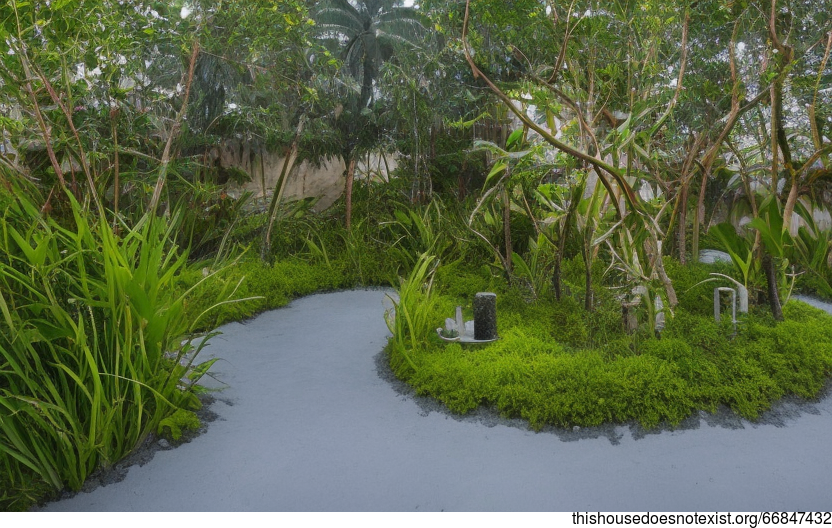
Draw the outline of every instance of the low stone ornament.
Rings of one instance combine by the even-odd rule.
[[[489,343],[497,340],[496,309],[496,294],[488,292],[483,292],[475,294],[474,301],[474,320],[463,321],[462,306],[457,306],[455,318],[446,318],[444,328],[437,328],[437,333],[441,339],[447,342],[456,342],[468,344],[480,344]]]

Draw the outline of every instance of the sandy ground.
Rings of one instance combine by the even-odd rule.
[[[204,352],[203,358],[220,357],[212,372],[225,385],[208,410],[216,419],[208,424],[206,433],[175,449],[160,448],[157,441],[134,457],[132,468],[123,464],[76,495],[45,506],[48,511],[544,511],[812,511],[832,509],[832,399],[828,390],[818,401],[783,400],[755,424],[723,411],[715,415],[700,413],[676,428],[646,431],[634,425],[533,432],[520,420],[505,420],[487,410],[463,417],[449,415],[434,401],[414,396],[407,386],[392,378],[381,353],[389,334],[382,317],[385,307],[385,291],[363,290],[309,296],[247,322],[227,325]]]

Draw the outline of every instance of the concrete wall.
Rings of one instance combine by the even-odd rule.
[[[284,192],[284,200],[289,201],[312,197],[318,198],[314,209],[319,211],[330,207],[344,192],[346,164],[340,156],[322,160],[318,166],[307,161],[295,165],[288,178]],[[216,154],[220,167],[240,169],[251,176],[251,181],[239,186],[232,187],[229,192],[236,197],[247,191],[253,193],[255,199],[271,196],[282,169],[285,158],[281,153],[269,152],[258,149],[251,149],[248,144],[228,142]],[[398,155],[369,154],[361,157],[356,163],[356,179],[361,180],[369,177],[375,181],[387,181],[392,171],[398,166]]]

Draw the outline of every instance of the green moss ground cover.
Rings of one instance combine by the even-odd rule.
[[[382,280],[380,273],[361,277],[346,259],[338,259],[328,262],[298,258],[289,258],[271,263],[265,262],[253,255],[246,255],[221,273],[219,280],[222,286],[215,285],[201,289],[185,307],[189,314],[196,316],[213,304],[223,291],[234,292],[234,297],[243,301],[226,304],[212,311],[210,315],[201,320],[200,326],[201,330],[209,330],[228,322],[244,320],[264,311],[285,306],[294,298],[316,293],[366,286],[390,285],[390,279]],[[179,276],[180,288],[187,289],[197,282],[204,273],[204,268],[193,266]],[[374,255],[367,255],[363,260],[369,269],[381,270],[380,266],[373,266]]]
[[[795,300],[785,305],[786,321],[776,325],[765,312],[753,312],[744,318],[735,337],[730,322],[715,323],[712,316],[712,283],[690,288],[714,269],[704,266],[672,267],[680,294],[680,305],[658,340],[642,330],[631,336],[623,333],[619,306],[611,296],[598,292],[602,300],[595,311],[588,314],[580,301],[570,297],[558,302],[549,297],[528,303],[521,290],[509,288],[481,275],[449,275],[439,270],[432,300],[434,327],[440,326],[457,304],[470,307],[472,292],[487,290],[498,291],[498,341],[490,345],[469,346],[443,342],[434,334],[426,333],[419,346],[405,351],[415,367],[405,360],[399,347],[390,344],[391,364],[397,376],[411,384],[418,394],[436,398],[455,413],[466,413],[481,405],[492,406],[507,417],[521,417],[537,430],[545,425],[568,426],[591,426],[609,422],[637,421],[647,428],[664,422],[675,425],[699,409],[713,412],[722,404],[752,420],[787,393],[810,399],[818,394],[832,371],[832,316]]]

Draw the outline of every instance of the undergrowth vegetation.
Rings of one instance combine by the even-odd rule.
[[[252,212],[215,240],[210,259],[188,260],[188,252],[178,247],[179,215],[141,218],[132,228],[121,224],[117,230],[69,197],[71,216],[52,218],[42,215],[21,192],[0,194],[4,211],[0,236],[0,359],[3,365],[0,380],[0,508],[25,509],[62,488],[78,489],[91,472],[116,463],[151,434],[177,440],[186,429],[197,429],[198,380],[211,366],[195,359],[214,329],[227,322],[245,319],[306,294],[363,286],[394,286],[396,310],[386,315],[393,336],[388,346],[391,369],[419,393],[438,399],[453,412],[464,413],[483,405],[528,421],[533,428],[636,421],[649,428],[661,423],[677,424],[697,410],[715,411],[721,404],[752,420],[783,395],[816,396],[832,371],[832,317],[799,302],[785,304],[785,321],[778,323],[759,305],[742,319],[735,336],[730,321],[713,321],[713,273],[737,276],[731,263],[682,265],[667,256],[663,263],[678,292],[678,302],[657,339],[647,319],[657,314],[643,306],[638,311],[639,329],[630,335],[622,328],[621,287],[601,256],[586,267],[577,246],[559,264],[563,292],[559,301],[547,283],[554,265],[552,247],[545,240],[523,247],[514,262],[535,263],[507,274],[496,248],[472,234],[472,229],[488,230],[488,224],[469,224],[463,212],[473,204],[413,205],[388,194],[357,207],[351,230],[343,229],[338,206],[326,213],[281,215],[269,253],[263,257],[258,246],[265,219]],[[473,348],[441,341],[434,330],[461,305],[470,320],[472,294],[484,290],[498,293],[498,342]],[[591,278],[592,310],[585,310],[587,272]],[[498,240],[500,228],[488,235]]]
[[[0,509],[26,509],[59,488],[78,489],[92,471],[108,467],[155,434],[174,439],[195,426],[198,380],[212,365],[195,359],[216,326],[280,306],[297,296],[367,284],[398,288],[397,312],[389,314],[391,367],[399,377],[460,413],[485,404],[539,427],[637,420],[646,426],[678,423],[693,412],[725,405],[752,419],[786,393],[812,398],[830,374],[831,319],[788,298],[797,290],[832,298],[832,230],[830,224],[832,38],[828,2],[470,2],[423,2],[407,7],[402,0],[300,0],[211,2],[17,1],[0,3],[0,149]],[[497,292],[500,341],[477,349],[441,342],[434,329],[447,317],[479,291]],[[713,286],[730,286],[750,309],[735,329],[731,321],[713,322]],[[697,264],[703,248],[722,250],[729,262],[708,266]],[[313,210],[325,202],[343,189],[343,198],[320,214]]]
[[[234,291],[213,286],[214,273],[199,277],[185,288],[175,288],[189,255],[175,244],[173,234],[177,221],[146,215],[132,227],[120,226],[118,232],[100,216],[89,212],[69,194],[71,216],[62,223],[42,215],[21,189],[2,195],[4,210],[0,223],[0,470],[0,505],[5,509],[24,508],[48,490],[79,489],[89,474],[101,467],[107,468],[131,452],[173,413],[200,408],[196,384],[212,363],[197,364],[197,355],[210,338],[194,340],[194,332],[215,306],[229,301]],[[185,307],[197,293],[210,299],[189,314]]]
[[[818,394],[832,371],[832,316],[795,300],[785,305],[786,320],[776,325],[769,314],[755,311],[742,319],[735,336],[730,321],[713,321],[713,285],[701,284],[716,267],[703,265],[675,266],[668,260],[670,273],[680,290],[680,304],[658,339],[645,330],[645,323],[632,335],[623,332],[620,304],[599,290],[595,311],[582,311],[579,300],[568,296],[559,301],[549,296],[527,303],[522,289],[475,275],[461,278],[438,270],[431,290],[415,291],[407,280],[400,291],[399,308],[423,310],[422,318],[434,321],[434,327],[453,313],[454,305],[470,306],[472,293],[488,287],[498,293],[498,341],[489,345],[465,345],[442,342],[434,332],[419,328],[416,333],[403,322],[394,328],[400,333],[420,337],[417,345],[396,335],[388,348],[395,374],[413,386],[418,394],[435,397],[455,413],[466,413],[482,405],[493,407],[505,416],[524,418],[535,430],[547,426],[592,426],[604,423],[636,421],[648,428],[663,423],[676,425],[699,409],[714,413],[721,404],[752,420],[783,395],[794,394],[810,399]],[[582,264],[571,262],[566,267],[566,282],[579,282]],[[465,318],[473,317],[469,308]],[[422,279],[412,275],[410,281]]]

